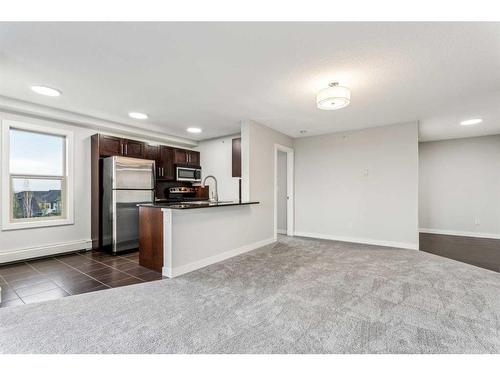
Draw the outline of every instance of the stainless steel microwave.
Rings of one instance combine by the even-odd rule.
[[[176,180],[179,181],[200,182],[201,180],[201,169],[199,168],[193,168],[189,167],[177,166],[176,169]]]

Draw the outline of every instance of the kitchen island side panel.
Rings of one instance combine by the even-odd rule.
[[[254,213],[255,205],[242,205],[200,209],[181,210],[171,209],[163,209],[165,234],[167,236],[164,241],[165,250],[164,255],[165,262],[163,272],[165,276],[174,277],[221,261],[271,243],[275,241],[272,237],[263,240],[259,232],[255,230],[254,221],[259,219]]]
[[[139,263],[140,265],[154,270],[158,272],[162,272],[164,261],[163,256],[164,252],[163,245],[164,241],[163,214],[161,210],[156,208],[141,206],[139,209]]]

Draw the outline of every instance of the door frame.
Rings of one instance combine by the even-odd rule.
[[[285,152],[287,156],[286,161],[287,159],[287,236],[294,236],[294,150],[292,148],[275,143],[274,146],[274,239],[277,240],[277,231],[278,233],[277,222],[278,210],[277,193],[278,181],[277,183],[278,170],[277,166],[278,160],[278,151]]]

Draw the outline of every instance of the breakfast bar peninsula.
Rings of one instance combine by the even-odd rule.
[[[251,250],[266,244],[252,242],[251,235],[246,233],[254,218],[252,214],[252,206],[260,203],[252,201],[220,201],[216,202],[204,201],[195,202],[170,204],[139,204],[139,261],[142,266],[161,272],[164,276],[173,277],[189,272]]]

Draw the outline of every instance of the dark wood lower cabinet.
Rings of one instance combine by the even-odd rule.
[[[161,209],[141,206],[139,209],[139,265],[149,268],[158,272],[162,272],[164,262],[163,255],[163,213]]]

